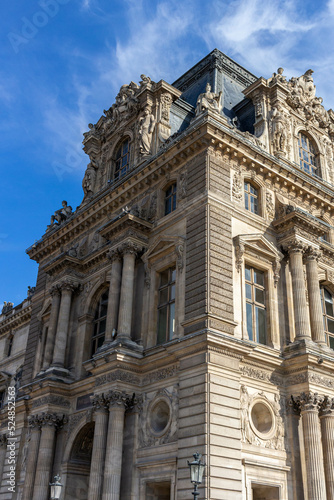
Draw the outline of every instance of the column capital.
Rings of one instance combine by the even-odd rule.
[[[121,262],[122,258],[121,253],[120,255],[119,249],[109,249],[108,253],[107,251],[107,256],[112,263],[115,261],[117,261]]]
[[[105,397],[103,393],[101,394],[92,396],[91,398],[93,409],[94,411],[107,410],[109,405],[108,401]]]
[[[57,296],[59,296],[61,292],[61,288],[58,283],[57,285],[53,285],[49,290],[49,292],[52,297]]]
[[[306,262],[309,261],[316,261],[316,262],[320,259],[322,255],[322,251],[314,247],[310,246],[308,246],[305,250],[304,255],[304,259]]]
[[[307,393],[303,392],[298,396],[290,396],[295,409],[301,413],[307,411],[319,411],[320,408],[325,398],[317,393],[313,393],[311,392]]]
[[[41,427],[46,426],[54,427],[57,430],[62,428],[68,421],[68,420],[67,416],[63,415],[58,415],[54,413],[42,413],[38,418]]]
[[[137,396],[133,393],[132,396],[124,392],[111,390],[106,394],[105,398],[108,402],[109,408],[120,406],[123,406],[125,410],[132,410],[136,405],[141,408],[142,401],[143,399],[141,395]]]
[[[128,240],[121,244],[118,248],[118,250],[123,256],[127,254],[132,254],[137,255],[142,249],[138,244],[130,240]]]
[[[62,292],[67,291],[72,293],[75,291],[79,290],[81,286],[79,282],[73,281],[66,279],[59,284],[59,288],[60,288]]]
[[[320,416],[334,416],[334,398],[333,398],[326,396],[325,396],[321,405],[320,410]]]
[[[282,245],[284,250],[290,254],[293,253],[299,253],[303,254],[306,248],[307,248],[306,244],[295,238],[293,238]]]
[[[36,430],[41,428],[40,418],[39,415],[32,415],[28,417],[28,426],[32,428],[32,429],[36,429]]]

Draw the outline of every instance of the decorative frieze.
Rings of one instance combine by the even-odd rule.
[[[71,405],[70,402],[63,397],[58,395],[49,395],[44,397],[43,397],[33,401],[32,404],[32,408],[37,408],[44,405],[49,405],[49,404],[65,408],[70,408]]]
[[[95,387],[99,387],[100,386],[114,381],[117,380],[130,383],[132,384],[139,385],[140,383],[140,379],[132,373],[120,370],[116,370],[116,371],[109,373],[103,375],[96,378],[95,383]]]

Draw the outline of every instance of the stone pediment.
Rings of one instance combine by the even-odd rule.
[[[184,250],[184,245],[185,239],[179,236],[172,236],[166,235],[155,239],[152,244],[142,257],[143,262],[151,262],[158,259],[162,258],[164,256],[173,252],[176,252],[177,255],[178,265],[179,268],[184,267],[181,265],[182,261],[182,257]]]
[[[261,255],[265,256],[270,259],[277,259],[281,260],[284,256],[277,249],[274,244],[269,241],[264,235],[260,234],[252,234],[248,235],[238,235],[235,239],[236,246],[243,247],[247,247],[248,251],[250,251],[256,255]]]

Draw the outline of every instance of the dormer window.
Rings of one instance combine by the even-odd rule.
[[[245,209],[255,214],[259,214],[259,192],[257,188],[251,183],[248,181],[245,181],[244,184]]]
[[[301,132],[298,135],[298,139],[299,157],[300,167],[303,171],[312,175],[318,175],[318,167],[317,154],[316,149],[313,142],[308,136]]]
[[[115,160],[114,180],[116,181],[120,179],[126,175],[129,171],[130,159],[130,143],[129,138],[125,138],[116,151]]]

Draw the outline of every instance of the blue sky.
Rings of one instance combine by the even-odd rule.
[[[1,163],[0,274],[0,308],[3,301],[12,301],[16,305],[26,297],[27,287],[36,284],[37,264],[29,259],[24,250],[42,236],[53,212],[60,207],[63,198],[74,208],[80,204],[83,196],[81,183],[88,160],[82,149],[82,133],[88,129],[87,123],[96,122],[106,108],[110,107],[121,85],[132,81],[139,82],[142,72],[156,81],[163,79],[170,83],[216,47],[255,74],[267,78],[281,65],[288,77],[301,75],[309,68],[313,69],[317,95],[323,97],[326,109],[334,108],[333,84],[334,68],[334,1],[288,0],[213,0],[209,2],[198,0],[15,0],[7,3],[0,18],[1,32],[0,98]]]

